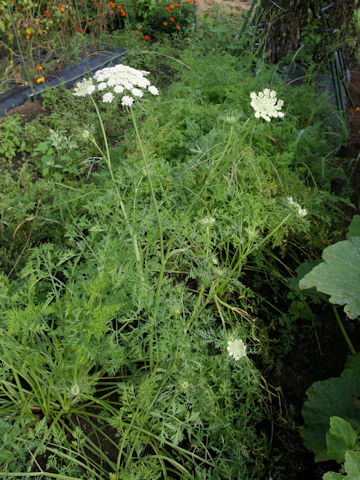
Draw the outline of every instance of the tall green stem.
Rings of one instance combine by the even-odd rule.
[[[142,278],[143,278],[142,265],[141,257],[136,235],[131,224],[130,224],[120,191],[113,173],[110,154],[107,137],[101,115],[96,103],[91,95],[89,95],[96,111],[99,121],[104,141],[105,147],[105,153],[104,157],[112,180],[114,184],[119,201],[120,205],[126,224],[127,228],[132,239],[135,253],[135,255]],[[103,153],[101,149],[99,150]]]
[[[343,323],[337,310],[335,306],[333,304],[332,307],[337,321],[344,338],[352,354],[356,354],[356,352],[350,339],[344,327]]]
[[[153,306],[152,323],[149,338],[149,357],[150,367],[153,368],[153,348],[156,325],[156,316],[160,298],[161,287],[165,270],[166,261],[165,257],[163,235],[159,209],[153,185],[152,180],[145,153],[132,107],[130,105],[131,116],[140,150],[144,166],[148,180],[157,220],[158,225],[160,245],[161,265],[160,271],[155,294]]]
[[[210,179],[211,179],[213,175],[216,171],[225,155],[230,145],[233,133],[233,129],[234,129],[233,125],[231,125],[229,136],[226,144],[222,153],[217,161],[213,167],[210,171],[202,187],[199,192],[195,197],[193,201],[190,205],[187,210],[187,213],[189,213],[195,205],[197,201],[201,196],[207,187]]]
[[[154,302],[154,310],[156,311],[158,305],[160,294],[161,285],[165,269],[165,259],[164,246],[163,233],[160,215],[159,209],[153,185],[152,180],[145,153],[139,132],[137,124],[133,110],[130,105],[130,109],[132,120],[143,161],[150,188],[152,200],[153,202],[157,220],[159,233],[160,248],[161,262],[161,267]]]
[[[158,205],[156,198],[155,193],[153,186],[151,175],[149,170],[147,161],[143,146],[137,125],[137,124],[132,107],[130,107],[131,116],[136,134],[137,139],[140,149],[145,169],[146,173],[149,183],[152,198],[156,214],[158,224],[160,245],[161,258],[162,262],[164,258],[164,248],[162,227],[161,222]]]

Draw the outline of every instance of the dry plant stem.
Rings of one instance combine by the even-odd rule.
[[[141,257],[137,241],[136,235],[129,221],[124,204],[122,198],[121,194],[117,186],[116,180],[114,176],[111,164],[110,154],[108,145],[107,136],[105,130],[99,110],[96,103],[90,94],[91,100],[94,106],[98,117],[104,140],[106,152],[105,159],[110,175],[115,187],[119,200],[120,205],[126,224],[127,228],[132,239],[135,253],[136,260],[141,274],[141,278],[144,279],[143,274],[142,264]]]
[[[337,310],[336,306],[332,305],[333,310],[337,321],[341,331],[348,346],[350,350],[351,354],[355,355],[357,353],[356,352],[350,339],[344,327],[343,323]]]
[[[31,81],[28,69],[25,60],[20,40],[14,21],[11,9],[9,2],[9,0],[6,0],[7,7],[9,16],[10,16],[12,26],[19,50],[20,56],[25,72],[28,83],[29,86],[32,92],[33,94],[34,92],[33,85]],[[30,55],[30,60],[32,63],[32,55]]]

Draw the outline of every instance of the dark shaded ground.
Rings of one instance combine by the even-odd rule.
[[[322,462],[315,464],[313,454],[307,451],[299,434],[299,427],[303,422],[301,412],[307,388],[314,382],[341,375],[349,350],[342,336],[331,307],[321,315],[321,319],[316,327],[316,332],[319,339],[318,344],[314,329],[302,338],[296,340],[296,345],[288,355],[279,361],[276,367],[270,376],[269,381],[274,387],[281,387],[282,395],[281,404],[274,405],[274,417],[275,425],[273,446],[274,456],[281,453],[281,457],[275,466],[280,468],[282,478],[288,480],[321,480],[326,471],[339,471],[339,465],[335,462]],[[344,157],[341,162],[350,179],[353,191],[352,200],[358,211],[352,209],[352,215],[359,213],[360,193],[360,64],[356,64],[351,73],[350,93],[355,105],[348,104],[346,115],[349,129],[349,137],[348,144],[341,149],[340,156]],[[345,327],[354,345],[356,351],[360,351],[360,321],[345,321]],[[342,307],[337,310],[342,313]]]
[[[309,334],[296,341],[296,346],[287,356],[280,360],[271,376],[271,384],[281,386],[282,394],[282,403],[274,408],[275,431],[274,436],[274,453],[279,452],[282,456],[277,465],[283,469],[283,478],[287,480],[321,480],[324,473],[328,471],[338,471],[339,465],[335,462],[322,462],[315,464],[313,455],[303,445],[299,432],[299,427],[302,423],[301,411],[305,397],[306,390],[313,382],[341,375],[347,356],[350,352],[342,336],[331,308],[328,308],[316,327],[316,334],[315,330],[309,330]],[[356,321],[343,321],[357,352],[360,348],[360,323]],[[339,313],[342,313],[342,308],[338,308]],[[319,345],[316,338],[317,333]]]

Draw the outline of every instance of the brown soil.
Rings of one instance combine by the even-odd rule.
[[[242,0],[244,1],[236,0],[198,0],[197,5],[198,3],[198,11],[201,15],[207,12],[219,12],[224,11],[228,13],[237,13],[248,10],[251,4],[251,0]]]
[[[46,110],[42,109],[42,102],[40,98],[33,101],[29,101],[18,107],[14,108],[7,112],[7,115],[15,114],[19,114],[22,118],[23,122],[28,122],[34,119],[41,114],[46,114]]]

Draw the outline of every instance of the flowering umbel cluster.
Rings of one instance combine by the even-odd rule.
[[[124,106],[131,106],[134,102],[135,98],[139,98],[143,97],[144,93],[148,92],[153,95],[158,95],[159,93],[156,87],[152,85],[146,77],[150,72],[135,69],[131,67],[119,64],[112,67],[105,68],[96,72],[93,79],[85,79],[76,85],[73,92],[74,96],[82,96],[91,95],[94,91],[99,91],[103,92],[102,101],[105,103],[111,103],[114,99],[116,95],[121,95],[121,104]]]
[[[242,339],[236,339],[232,341],[228,341],[227,350],[230,356],[234,358],[237,361],[241,359],[242,357],[246,357],[246,346]]]
[[[280,111],[284,103],[282,100],[277,100],[275,91],[266,88],[261,92],[256,93],[254,92],[250,92],[251,101],[251,105],[255,112],[255,118],[262,118],[270,123],[271,118],[284,117],[284,113]]]
[[[307,214],[308,213],[306,209],[301,207],[296,201],[295,202],[291,196],[289,197],[287,197],[287,201],[290,207],[294,208],[297,214],[301,217],[305,217]]]

